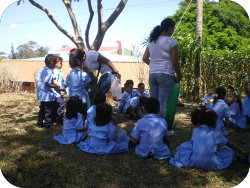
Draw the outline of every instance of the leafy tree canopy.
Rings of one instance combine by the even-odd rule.
[[[39,43],[33,41],[29,41],[25,44],[19,45],[16,50],[18,51],[16,52],[15,53],[15,57],[19,59],[29,58],[36,57],[42,57],[46,55],[48,53],[49,49],[48,47],[43,47],[37,44]]]
[[[204,4],[203,15],[203,47],[214,49],[218,49],[225,50],[227,49],[232,50],[244,49],[250,46],[250,20],[245,10],[238,4],[229,0],[220,0],[219,4]],[[182,20],[178,27],[176,29],[174,37],[178,38],[181,37],[187,37],[187,34],[194,37],[196,32],[196,4],[192,3],[191,5],[185,1],[180,3],[180,9],[171,18],[175,20],[177,24],[183,15],[188,6],[189,7]]]

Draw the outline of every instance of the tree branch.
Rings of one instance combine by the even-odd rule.
[[[93,46],[94,49],[97,50],[99,49],[101,45],[105,34],[108,29],[114,22],[123,10],[126,5],[126,4],[128,0],[121,0],[120,2],[114,11],[107,20],[107,21],[103,23],[102,20],[102,10],[103,12],[102,5],[102,0],[98,0],[97,8],[98,16],[98,31],[95,39],[92,46]]]
[[[89,11],[90,15],[89,18],[85,32],[85,38],[86,44],[88,49],[91,49],[89,42],[89,32],[92,21],[93,20],[94,12],[92,8],[91,0],[87,0],[88,4]]]
[[[81,30],[78,25],[77,21],[74,14],[72,10],[71,4],[71,0],[62,0],[68,12],[71,22],[73,26],[74,31],[76,38],[78,41],[78,43],[83,43],[82,39],[81,41],[82,37]]]
[[[126,4],[128,0],[121,0],[120,2],[114,11],[104,24],[105,24],[105,33],[107,30],[114,22],[123,10],[126,5]]]
[[[60,26],[58,22],[57,22],[49,11],[44,7],[32,0],[29,0],[29,1],[32,5],[45,12],[49,18],[59,30],[69,38],[73,43],[77,45],[77,40],[75,40],[73,36],[68,33],[65,29]]]

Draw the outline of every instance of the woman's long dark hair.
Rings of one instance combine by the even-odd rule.
[[[175,24],[175,23],[172,19],[168,18],[165,18],[161,23],[161,25],[159,25],[153,28],[153,29],[150,34],[149,41],[152,42],[152,41],[156,42],[160,35],[162,31],[163,31],[167,32],[170,28],[174,28]]]
[[[85,51],[80,49],[74,48],[71,51],[70,49],[69,60],[70,67],[74,68],[74,67],[78,66],[82,66],[82,62],[84,61],[85,55]]]
[[[95,122],[96,126],[103,126],[109,123],[112,119],[112,109],[111,105],[103,103],[96,105],[96,113]]]

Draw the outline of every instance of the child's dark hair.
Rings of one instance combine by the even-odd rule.
[[[81,98],[80,100],[79,96],[71,96],[67,102],[66,105],[66,118],[68,119],[77,118],[77,113],[81,112],[82,108],[83,108],[83,104]]]
[[[130,84],[131,86],[131,83],[127,82],[125,82],[124,87],[124,88],[128,88]]]
[[[242,104],[241,95],[234,92],[234,98],[235,96],[237,100],[235,101],[237,102],[241,113],[242,113],[243,107],[242,109]]]
[[[96,106],[96,113],[95,122],[96,126],[103,126],[109,123],[112,119],[112,109],[111,105],[105,103],[101,103]]]
[[[138,88],[146,85],[143,83],[139,83],[138,86]]]
[[[126,83],[130,84],[134,85],[134,84],[133,80],[126,80],[125,84]]]
[[[229,89],[233,91],[234,92],[235,91],[234,87],[230,86],[228,86],[227,89]]]
[[[57,57],[56,56],[52,54],[48,54],[45,58],[45,64],[48,65],[51,63],[49,62],[53,62],[55,64],[57,60]]]
[[[70,67],[74,68],[75,67],[80,66],[81,68],[82,64],[83,60],[84,62],[85,51],[81,50],[82,49],[72,48],[74,49],[70,50],[69,61]]]
[[[56,56],[58,62],[59,59],[60,62],[64,62],[63,61],[62,57],[58,56]]]
[[[99,92],[94,95],[94,99],[93,104],[96,105],[103,103],[105,103],[106,99],[105,93],[104,95],[102,92]]]
[[[224,99],[226,95],[226,89],[224,87],[220,86],[221,87],[217,87],[215,92],[217,95],[218,96],[214,97],[214,99],[213,103],[215,104],[216,103],[218,99]]]
[[[152,42],[152,41],[156,42],[160,35],[162,31],[163,31],[167,32],[170,28],[174,28],[175,24],[175,23],[172,19],[168,18],[166,18],[160,23],[162,24],[155,27],[154,28],[151,32],[150,34],[149,41]]]
[[[147,113],[151,113],[158,114],[160,110],[160,104],[158,100],[158,99],[151,97],[149,97],[149,98],[145,100],[145,104],[144,107]]]
[[[208,110],[204,108],[198,108],[200,109],[195,109],[191,114],[191,121],[194,125],[198,126],[196,125],[207,125],[207,126],[215,128],[216,126],[217,114],[212,110]]]

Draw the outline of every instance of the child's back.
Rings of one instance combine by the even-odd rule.
[[[138,145],[135,148],[135,153],[144,158],[148,156],[151,152],[155,159],[162,159],[170,157],[170,152],[168,148],[163,142],[163,137],[168,135],[167,134],[167,125],[165,120],[158,115],[156,114],[148,114],[139,120],[131,133],[131,136],[136,139],[140,140]]]
[[[98,104],[96,107],[96,115],[95,122],[89,124],[88,127],[88,137],[84,142],[80,142],[78,145],[79,148],[84,151],[90,153],[98,154],[102,155],[107,154],[111,154],[125,152],[128,150],[128,146],[129,138],[125,135],[121,133],[116,134],[115,131],[115,127],[111,121],[112,106],[102,103],[102,104]]]
[[[140,156],[144,158],[151,154],[152,154],[154,158],[159,159],[163,159],[168,158],[170,157],[170,153],[169,149],[163,142],[164,136],[168,136],[167,125],[166,120],[162,118],[158,115],[160,109],[160,105],[158,100],[154,98],[150,98],[146,100],[145,104],[145,108],[147,115],[146,115],[137,122],[135,126],[130,135],[132,136],[132,140],[136,140],[133,142],[138,142],[138,143],[135,148],[135,153]]]

